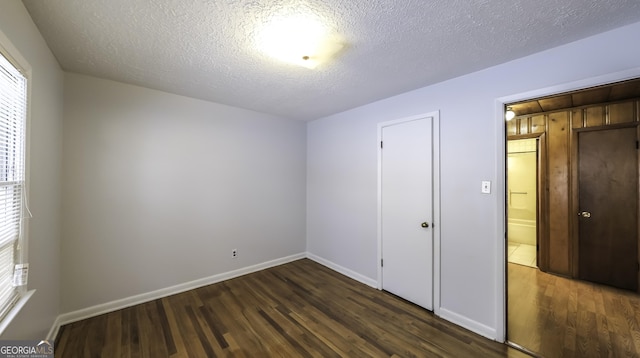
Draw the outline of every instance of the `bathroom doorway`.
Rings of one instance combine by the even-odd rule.
[[[538,139],[534,138],[507,140],[507,241],[508,245],[507,252],[508,262],[531,267],[538,267],[538,239],[537,234],[538,222],[537,218],[538,208],[537,198],[538,158]]]

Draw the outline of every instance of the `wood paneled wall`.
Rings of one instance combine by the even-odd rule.
[[[572,168],[575,163],[575,156],[573,142],[576,129],[599,127],[640,122],[640,98],[631,100],[571,108],[567,110],[535,114],[517,117],[507,123],[506,128],[508,140],[534,137],[546,133],[545,149],[546,155],[546,163],[541,163],[547,171],[545,186],[547,198],[541,202],[546,202],[547,238],[540,238],[540,254],[549,255],[539,261],[548,263],[548,267],[541,267],[543,270],[571,277],[574,270],[572,266],[573,257],[572,253],[573,217],[575,204],[572,189],[575,185]],[[541,247],[548,244],[546,248]]]

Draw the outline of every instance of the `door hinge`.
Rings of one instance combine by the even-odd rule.
[[[380,144],[380,148],[383,148],[383,141],[381,141]]]
[[[636,149],[640,149],[640,141],[636,141]]]
[[[381,267],[383,267],[383,259],[381,259]]]

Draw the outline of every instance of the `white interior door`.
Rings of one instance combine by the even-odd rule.
[[[428,117],[397,122],[381,127],[380,187],[381,195],[381,228],[382,288],[396,295],[430,310],[433,309],[433,136],[433,117]]]

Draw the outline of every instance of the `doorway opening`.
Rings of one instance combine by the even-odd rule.
[[[507,145],[507,220],[507,258],[508,262],[531,267],[537,267],[537,249],[538,245],[537,228],[537,192],[538,140],[535,138],[508,140]]]
[[[506,251],[506,339],[509,344],[545,356],[577,356],[593,354],[620,356],[640,354],[640,340],[630,327],[640,325],[640,297],[637,292],[640,230],[639,218],[640,190],[638,182],[640,158],[640,78],[571,92],[504,104],[517,114],[514,119],[506,122],[505,177]],[[509,259],[508,243],[516,241],[522,229],[515,224],[520,224],[526,205],[524,201],[527,180],[514,171],[523,160],[514,155],[529,149],[514,150],[515,143],[531,139],[536,140],[537,166],[536,267],[515,263]],[[624,285],[612,280],[622,278],[625,272]],[[630,324],[624,321],[636,316]],[[628,220],[618,224],[622,217]]]

